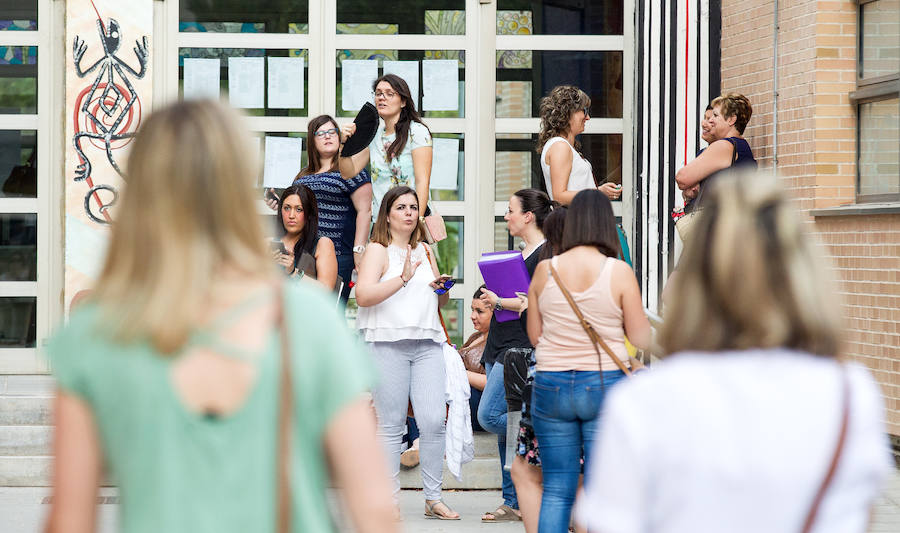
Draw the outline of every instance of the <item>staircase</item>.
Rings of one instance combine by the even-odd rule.
[[[49,486],[51,479],[51,440],[52,434],[51,407],[54,385],[52,377],[40,375],[0,375],[0,487],[26,487]]]
[[[0,375],[0,487],[42,487],[51,485],[51,446],[52,432],[51,405],[55,386],[52,377],[40,375],[29,376],[11,375]],[[444,466],[443,487],[447,489],[499,489],[501,485],[496,435],[477,431],[474,436],[475,446],[475,459],[462,467],[462,481],[458,481]],[[403,488],[422,488],[420,466],[409,470],[401,470],[400,481]]]
[[[501,486],[500,466],[496,435],[484,432],[476,432],[474,436],[475,446],[475,456],[472,462],[462,465],[462,481],[458,481],[449,471],[445,464],[443,475],[443,489],[489,489],[498,490]],[[401,469],[400,476],[401,489],[422,489],[421,466],[406,470]]]

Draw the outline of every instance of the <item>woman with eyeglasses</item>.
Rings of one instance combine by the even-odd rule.
[[[397,186],[408,186],[416,192],[419,204],[423,207],[419,217],[424,217],[429,196],[430,178],[433,153],[431,133],[420,117],[416,109],[416,97],[412,95],[406,82],[397,75],[387,74],[375,80],[373,87],[376,108],[381,120],[375,136],[368,148],[353,156],[340,158],[340,172],[345,179],[355,176],[369,163],[374,195],[372,213],[378,213],[383,196],[388,190]],[[341,127],[342,141],[356,132],[355,124],[351,123]]]
[[[589,110],[591,101],[587,94],[576,86],[565,85],[556,87],[540,101],[541,128],[536,149],[540,156],[540,163],[548,194],[551,199],[567,206],[581,189],[597,188],[611,200],[615,200],[621,197],[621,184],[605,183],[598,187],[590,164],[580,151],[580,143],[576,140],[576,136],[583,133],[587,122],[590,118]]]
[[[368,172],[364,168],[349,179],[343,179],[338,169],[338,155],[340,144],[339,128],[335,119],[328,115],[319,115],[308,123],[307,149],[308,163],[295,178],[294,185],[300,184],[309,188],[315,195],[319,216],[318,236],[328,238],[333,242],[338,265],[337,274],[342,281],[341,300],[346,303],[350,290],[349,284],[354,268],[358,268],[369,234],[372,203],[372,187]],[[267,204],[274,209],[278,209],[278,199],[270,192],[267,196]]]

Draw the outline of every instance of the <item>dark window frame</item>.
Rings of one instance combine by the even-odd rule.
[[[880,76],[867,78],[863,78],[863,59],[862,55],[864,34],[863,29],[863,6],[880,0],[857,0],[857,47],[856,90],[849,94],[850,101],[856,108],[857,125],[855,138],[856,144],[856,166],[855,189],[857,203],[881,203],[900,202],[900,193],[866,194],[860,194],[860,155],[861,151],[860,138],[861,127],[860,120],[860,105],[900,97],[900,69],[898,72]]]

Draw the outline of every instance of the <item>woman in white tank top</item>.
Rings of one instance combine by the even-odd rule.
[[[584,132],[586,123],[589,118],[590,98],[581,90],[575,86],[556,86],[540,103],[541,128],[537,149],[540,153],[540,163],[547,191],[551,199],[567,206],[579,190],[597,188],[612,200],[618,199],[621,195],[621,185],[606,183],[597,187],[590,163],[580,154],[575,137]]]
[[[386,449],[393,479],[395,504],[400,489],[399,472],[402,435],[406,423],[407,407],[411,401],[420,434],[420,455],[427,517],[456,520],[460,517],[441,501],[441,492],[445,438],[446,401],[445,366],[441,344],[446,339],[438,314],[438,306],[448,302],[450,292],[444,291],[439,297],[435,292],[451,277],[440,275],[434,256],[429,251],[419,219],[419,208],[416,192],[408,186],[392,188],[384,195],[373,230],[372,241],[367,247],[360,268],[355,297],[360,310],[356,325],[369,345],[380,379],[373,392],[379,435]]]

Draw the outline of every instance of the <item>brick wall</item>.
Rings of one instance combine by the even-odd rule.
[[[855,202],[856,107],[850,103],[849,93],[856,88],[856,3],[852,1],[780,0],[779,5],[777,170],[784,184],[803,210],[832,207]],[[810,218],[811,228],[825,245],[838,278],[846,324],[846,354],[871,368],[884,393],[889,433],[900,437],[900,312],[900,215],[862,215]],[[768,0],[723,0],[722,11],[722,92],[741,92],[749,98],[755,110],[745,134],[763,169],[773,167],[773,63],[774,3]]]

